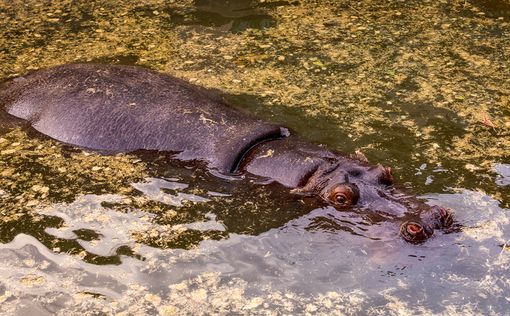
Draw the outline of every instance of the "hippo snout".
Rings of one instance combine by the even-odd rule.
[[[439,220],[442,226],[442,228],[448,228],[452,227],[453,223],[453,211],[450,209],[449,209],[438,207],[440,209],[438,210],[439,216]]]
[[[453,223],[453,210],[449,209],[438,206],[432,206],[428,211],[422,212],[421,217],[422,221],[426,223],[436,229],[446,229],[451,227]]]
[[[419,243],[426,240],[433,235],[435,229],[448,229],[452,227],[453,223],[453,210],[437,206],[432,206],[428,210],[421,212],[420,219],[415,221],[413,220],[403,222],[400,227],[400,235],[407,241],[413,243]]]

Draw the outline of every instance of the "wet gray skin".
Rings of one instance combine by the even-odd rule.
[[[360,153],[353,157],[345,157],[321,147],[298,140],[296,137],[291,136],[284,139],[267,142],[254,147],[246,156],[240,167],[241,170],[273,179],[289,187],[293,188],[291,192],[297,194],[318,196],[330,205],[341,211],[353,209],[363,213],[377,215],[373,221],[390,220],[400,221],[400,234],[407,241],[415,243],[423,241],[432,236],[435,229],[449,229],[453,223],[452,211],[438,206],[430,206],[415,197],[395,188],[391,168],[380,165],[370,165],[364,156]]]
[[[138,67],[91,64],[75,64],[56,67],[36,72],[9,82],[0,91],[0,103],[10,114],[29,122],[33,128],[46,135],[63,142],[88,148],[113,152],[129,152],[137,150],[153,150],[178,153],[174,157],[181,160],[198,160],[206,162],[207,167],[222,174],[246,172],[278,182],[289,188],[296,194],[317,196],[341,211],[355,209],[365,213],[376,214],[383,220],[402,221],[400,232],[405,240],[412,242],[424,241],[433,234],[434,229],[451,227],[451,212],[439,207],[430,207],[413,197],[406,196],[394,188],[391,168],[368,164],[361,153],[355,158],[347,158],[324,148],[304,141],[289,133],[287,129],[263,121],[247,113],[234,109],[206,91],[175,78]]]

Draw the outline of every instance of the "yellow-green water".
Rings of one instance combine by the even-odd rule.
[[[390,223],[371,224],[362,216],[314,206],[311,202],[293,199],[278,185],[263,186],[244,180],[222,180],[195,166],[174,162],[159,154],[107,156],[69,147],[24,130],[2,131],[0,138],[0,271],[0,311],[22,315],[66,313],[113,314],[163,314],[255,314],[432,314],[504,314],[510,305],[508,278],[510,227],[509,219],[510,109],[510,24],[507,1],[234,1],[182,1],[4,1],[0,3],[0,78],[7,80],[35,69],[73,62],[95,62],[137,64],[184,78],[195,84],[217,89],[234,105],[249,110],[266,119],[288,127],[305,139],[348,153],[361,149],[370,160],[392,166],[399,181],[432,202],[454,208],[461,231],[447,235],[439,234],[423,245],[408,245],[399,239]]]

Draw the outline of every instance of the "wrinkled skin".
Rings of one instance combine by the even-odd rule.
[[[340,210],[353,209],[371,214],[376,214],[378,218],[401,221],[400,229],[401,237],[410,242],[421,242],[433,235],[434,229],[446,229],[451,227],[453,220],[451,211],[437,206],[430,206],[412,196],[407,195],[394,188],[391,168],[380,165],[369,165],[364,156],[359,154],[351,158],[339,155],[321,147],[300,141],[296,137],[291,136],[284,139],[267,142],[256,147],[249,152],[240,166],[241,170],[273,179],[289,187],[295,188],[291,191],[296,194],[319,196],[327,203]]]
[[[361,154],[353,158],[345,157],[320,146],[303,141],[289,133],[287,129],[260,120],[250,114],[230,107],[209,92],[178,79],[138,67],[85,64],[61,66],[35,72],[7,83],[0,87],[0,106],[7,112],[0,112],[0,123],[7,127],[10,115],[29,123],[32,127],[42,133],[60,141],[87,148],[117,152],[128,152],[138,150],[156,150],[176,153],[175,158],[182,160],[200,160],[206,162],[209,168],[222,174],[249,173],[276,181],[291,189],[294,194],[316,196],[339,210],[353,210],[375,214],[382,220],[388,219],[401,222],[400,235],[409,242],[421,242],[431,236],[435,229],[449,228],[452,223],[452,212],[439,207],[431,207],[416,198],[407,196],[393,188],[393,178],[390,168],[379,165],[371,166]]]

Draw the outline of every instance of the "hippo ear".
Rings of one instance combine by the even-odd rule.
[[[350,155],[350,158],[358,160],[362,162],[368,163],[369,162],[367,158],[360,150],[356,150],[355,153]]]

